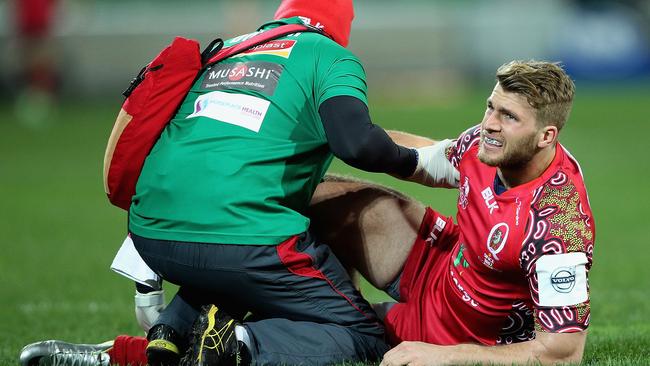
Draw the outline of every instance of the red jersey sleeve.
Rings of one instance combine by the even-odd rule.
[[[590,319],[588,273],[591,268],[594,240],[593,218],[585,196],[578,187],[566,173],[559,171],[551,179],[535,191],[530,209],[526,233],[520,257],[520,264],[527,277],[534,308],[535,331],[560,333],[582,331],[588,327]]]

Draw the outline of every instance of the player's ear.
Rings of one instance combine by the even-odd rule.
[[[538,142],[538,147],[543,148],[554,145],[556,143],[558,135],[558,128],[553,125],[547,125],[540,130],[540,134]]]

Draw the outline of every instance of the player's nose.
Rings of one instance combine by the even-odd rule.
[[[482,126],[483,130],[487,132],[492,132],[499,131],[500,129],[500,122],[498,117],[498,113],[491,113],[486,115],[483,121]]]

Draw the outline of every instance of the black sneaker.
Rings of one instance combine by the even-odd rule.
[[[242,360],[242,356],[248,358],[247,355],[242,355],[242,351],[246,352],[244,344],[237,341],[235,334],[235,327],[239,323],[215,305],[208,305],[203,307],[200,315],[193,327],[191,342],[188,351],[181,362],[181,366],[226,366],[247,364],[246,360]]]
[[[182,352],[181,345],[181,338],[175,330],[169,326],[164,324],[158,324],[151,328],[147,336],[149,342],[146,348],[146,353],[149,366],[178,366]]]

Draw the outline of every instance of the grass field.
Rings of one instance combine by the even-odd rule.
[[[113,338],[118,333],[140,334],[133,315],[133,285],[109,270],[110,262],[125,233],[125,213],[107,203],[101,183],[101,166],[105,142],[120,100],[102,104],[63,103],[47,125],[35,130],[15,123],[8,105],[0,106],[0,239],[0,365],[16,365],[18,352],[23,345],[38,340],[55,338],[76,342],[97,342]],[[585,357],[585,365],[650,365],[650,251],[648,182],[650,178],[650,156],[645,138],[650,134],[650,90],[624,89],[580,90],[572,117],[560,139],[580,161],[585,174],[597,228],[593,270],[590,274],[592,317]],[[385,127],[404,130],[437,138],[456,135],[482,116],[484,95],[430,105],[392,105],[386,102],[375,103],[373,118]],[[455,192],[430,190],[375,174],[362,174],[335,163],[333,169],[382,182],[403,190],[447,214],[454,214]],[[380,292],[364,289],[371,301],[381,298]]]

